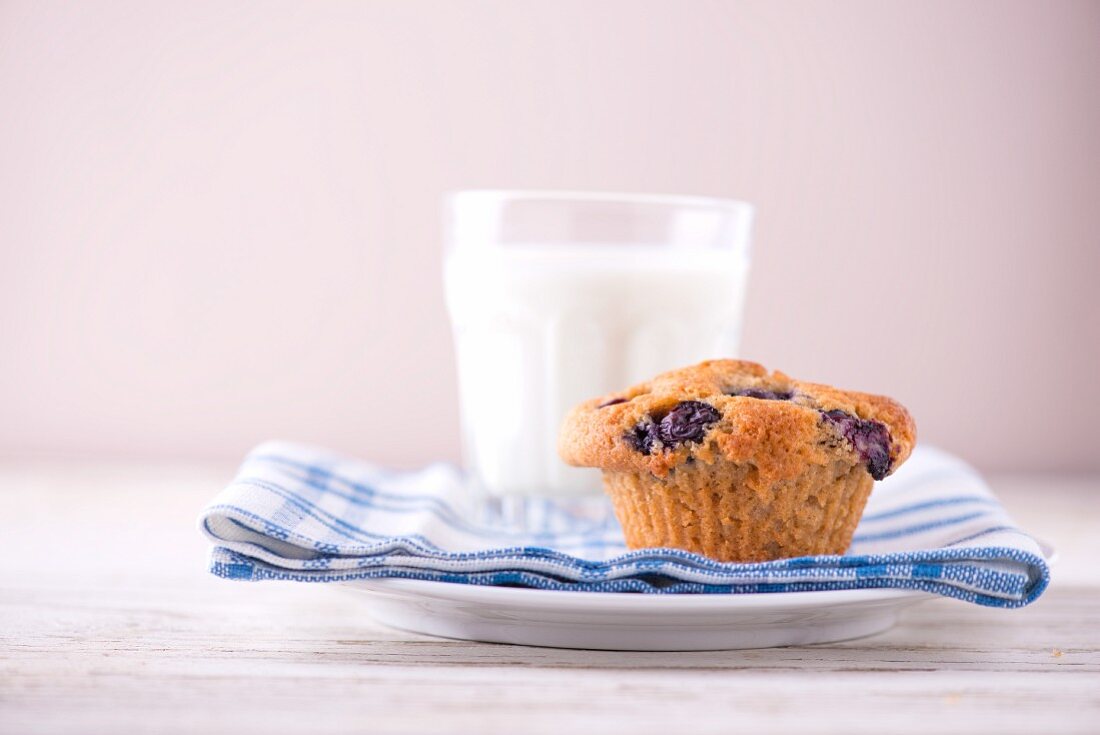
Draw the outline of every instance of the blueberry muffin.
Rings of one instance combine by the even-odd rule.
[[[630,548],[672,547],[690,551],[723,561],[751,562],[810,555],[845,553],[875,480],[882,480],[907,459],[915,442],[915,426],[906,409],[892,399],[799,381],[751,362],[717,359],[663,374],[619,393],[590,400],[574,408],[566,417],[559,438],[559,454],[570,465],[599,468]]]

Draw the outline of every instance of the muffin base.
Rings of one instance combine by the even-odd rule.
[[[663,479],[647,472],[604,471],[604,482],[630,549],[667,547],[685,550],[726,562],[754,562],[811,555],[842,554],[847,550],[874,483],[864,466],[837,461],[827,465],[811,465],[795,478],[766,484],[761,482],[757,469],[748,463],[740,465],[721,460],[710,464],[696,461],[676,468]]]

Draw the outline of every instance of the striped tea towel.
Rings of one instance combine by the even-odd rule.
[[[920,446],[896,474],[876,485],[849,552],[843,556],[816,556],[762,563],[722,563],[671,548],[626,551],[618,525],[584,523],[549,509],[538,532],[511,532],[478,526],[460,511],[465,496],[459,472],[441,463],[415,472],[393,472],[309,446],[271,441],[250,452],[234,480],[201,512],[201,529],[215,544],[210,571],[229,579],[327,582],[378,577],[396,577],[468,584],[522,586],[556,590],[663,593],[754,593],[891,587],[922,590],[989,606],[1018,608],[1035,600],[1049,583],[1049,570],[1038,543],[1016,526],[980,477],[962,461],[940,451]]]

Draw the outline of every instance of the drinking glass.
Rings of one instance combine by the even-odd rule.
[[[740,334],[754,208],[745,202],[710,198],[575,192],[479,190],[451,193],[444,201],[445,289],[456,349],[464,459],[472,490],[495,519],[521,527],[544,521],[547,505],[596,521],[608,517],[610,504],[603,500],[598,470],[567,467],[557,455],[557,434],[566,411],[583,400],[616,391],[665,371],[710,358],[736,356]]]

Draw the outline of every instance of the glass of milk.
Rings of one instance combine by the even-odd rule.
[[[563,512],[599,522],[610,517],[610,505],[603,499],[599,470],[567,467],[556,454],[557,434],[565,413],[578,402],[622,389],[669,369],[738,353],[754,208],[745,202],[709,198],[576,192],[475,190],[447,195],[444,208],[446,301],[454,327],[464,454],[473,495],[490,518],[521,528],[547,524],[547,513]]]

